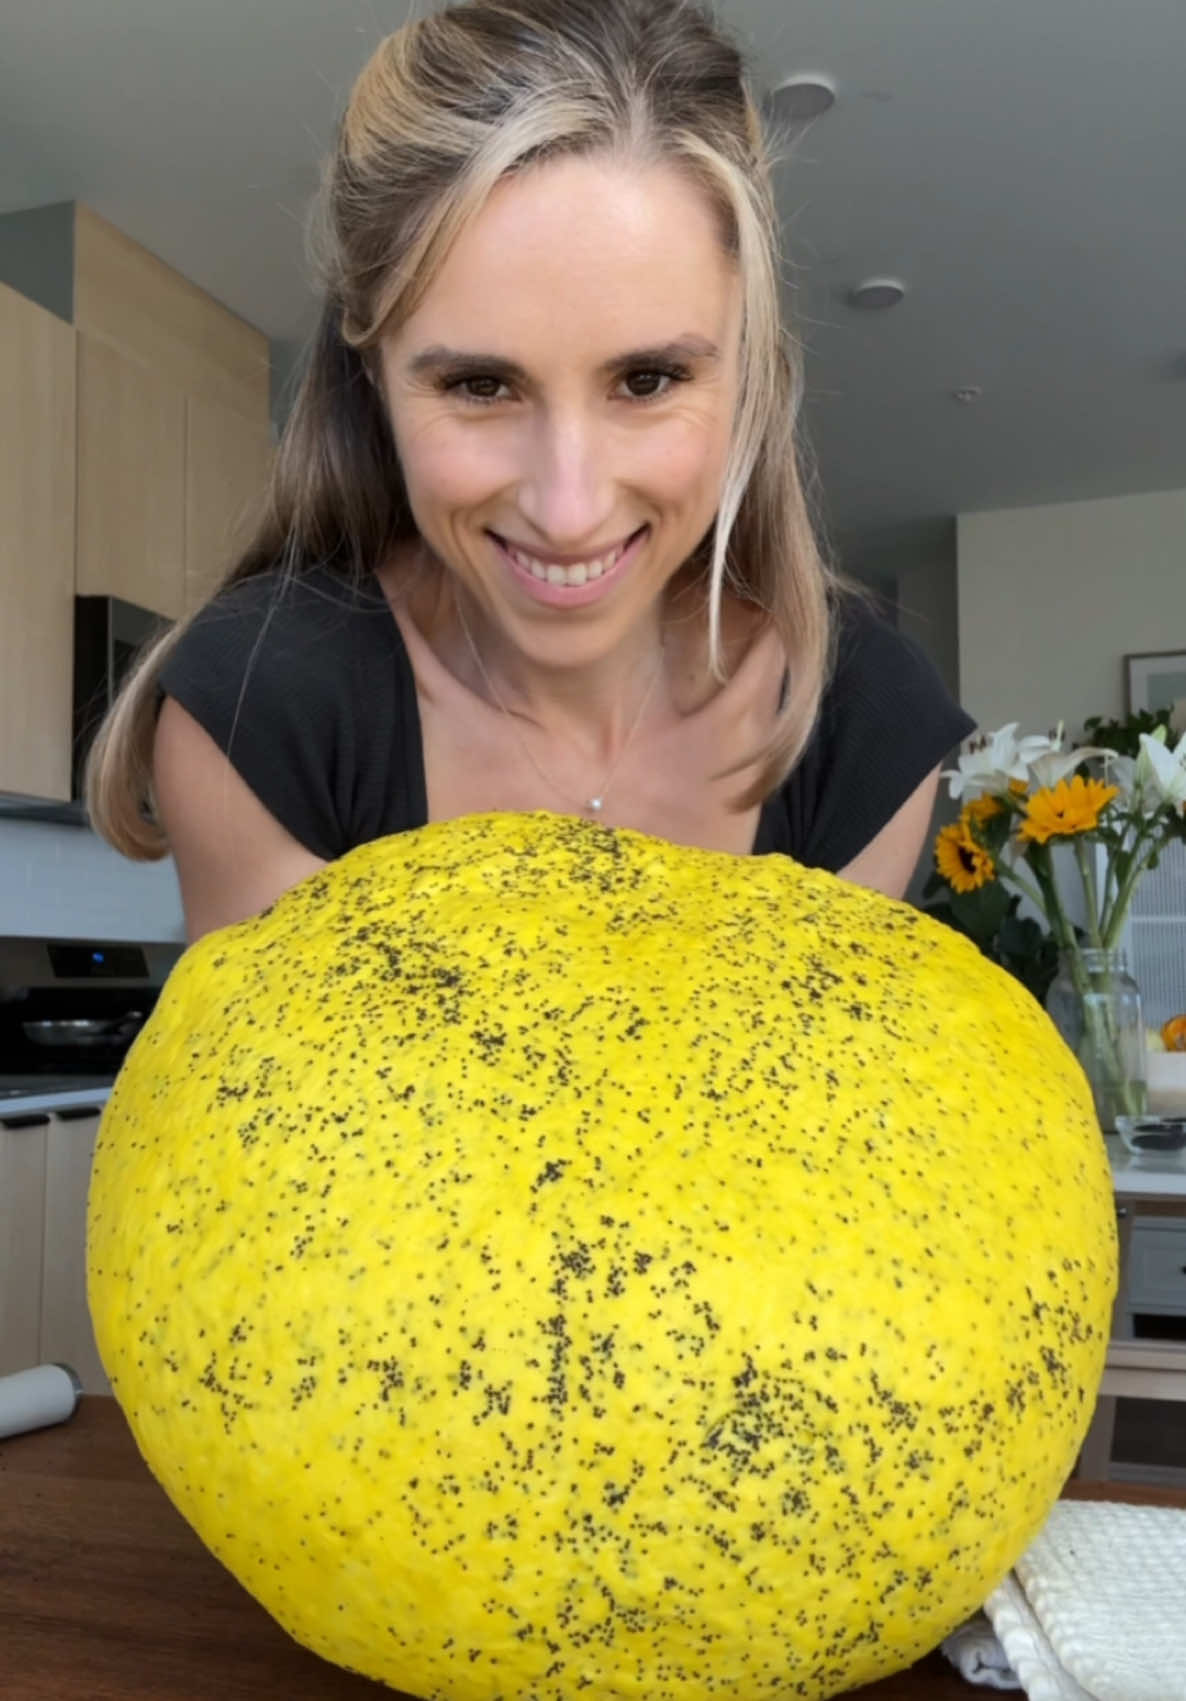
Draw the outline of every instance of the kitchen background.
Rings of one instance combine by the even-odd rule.
[[[877,587],[892,617],[923,644],[981,725],[1020,720],[1030,730],[1125,711],[1125,654],[1186,650],[1186,207],[1180,180],[1186,151],[1186,3],[1172,0],[719,0],[789,141],[777,184],[789,252],[786,291],[806,354],[805,428],[819,467],[821,521],[840,566]],[[375,42],[411,9],[385,0],[44,0],[6,10],[0,42],[0,939],[183,940],[173,867],[125,862],[70,817],[75,592],[175,617],[206,594],[257,505],[314,314],[303,231],[319,165],[350,83]],[[1146,1403],[1130,1415],[1129,1456],[1186,1463],[1178,1412]],[[887,278],[901,286],[894,306],[861,305],[860,285]],[[80,1223],[86,1171],[75,1162],[65,1214]],[[1180,1326],[1186,1294],[1148,1312]]]
[[[725,0],[719,9],[747,46],[764,92],[804,75],[833,85],[835,105],[809,123],[795,117],[805,95],[773,96],[791,142],[777,179],[789,250],[788,298],[807,352],[806,427],[819,463],[823,519],[840,564],[873,583],[986,726],[1017,718],[1034,727],[1124,709],[1123,654],[1186,647],[1186,339],[1180,282],[1186,270],[1181,161],[1186,155],[1186,7],[1176,0],[851,0]],[[77,335],[77,455],[42,503],[57,536],[39,538],[29,512],[31,475],[15,445],[28,440],[29,407],[7,382],[0,400],[0,609],[0,792],[62,796],[68,719],[68,602],[75,585],[174,613],[214,577],[264,475],[267,430],[280,424],[312,315],[303,221],[335,115],[370,46],[408,12],[382,0],[203,0],[44,0],[9,11],[0,48],[0,280]],[[113,937],[180,936],[180,911],[170,866],[126,866],[80,829],[0,818],[0,932],[90,931]],[[141,336],[146,287],[180,290],[165,345]],[[853,289],[876,276],[901,280],[905,298],[888,310],[853,306]],[[166,263],[146,286],[134,276],[140,249]],[[13,330],[30,368],[30,328]],[[29,783],[34,745],[46,783]],[[44,365],[25,380],[45,388]]]

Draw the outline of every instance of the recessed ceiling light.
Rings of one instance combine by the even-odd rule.
[[[851,290],[848,299],[852,306],[867,310],[882,310],[898,305],[906,295],[906,286],[898,279],[886,277],[872,277],[863,281]]]
[[[983,393],[982,387],[975,385],[968,385],[956,389],[952,392],[953,398],[962,404],[970,404],[980,399]]]
[[[774,87],[767,96],[765,104],[769,115],[780,122],[803,123],[822,115],[835,104],[837,96],[836,84],[829,76],[816,73],[800,73],[787,78]]]

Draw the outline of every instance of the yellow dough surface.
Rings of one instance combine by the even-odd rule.
[[[103,1359],[148,1465],[211,1550],[294,1636],[324,1657],[430,1701],[816,1701],[909,1664],[981,1603],[1041,1525],[1077,1456],[1101,1373],[1115,1280],[1114,1209],[1108,1166],[1084,1077],[1038,1005],[963,939],[913,910],[779,857],[733,858],[542,813],[473,817],[370,843],[302,882],[259,917],[204,938],[183,956],[120,1074],[102,1125],[90,1198],[89,1295]]]

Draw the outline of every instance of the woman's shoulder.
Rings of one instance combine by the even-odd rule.
[[[296,572],[275,567],[225,584],[200,608],[184,634],[216,634],[218,642],[234,645],[238,638],[258,639],[270,634],[286,642],[323,642],[337,638],[354,642],[368,635],[390,647],[399,640],[385,598],[374,579],[356,580],[321,566]]]
[[[833,664],[830,681],[847,669],[863,672],[873,664],[885,664],[904,654],[904,640],[879,598],[861,586],[842,583],[831,590],[829,601],[833,646]]]
[[[794,770],[780,789],[780,808],[786,812],[788,838],[779,845],[803,862],[836,870],[846,866],[872,839],[925,778],[975,726],[948,689],[933,661],[911,637],[899,631],[864,592],[841,587],[832,600],[833,658],[813,736]]]
[[[184,700],[187,694],[252,689],[255,694],[300,689],[307,695],[342,693],[363,674],[380,668],[386,674],[402,660],[402,639],[378,586],[352,582],[323,568],[297,573],[271,569],[225,585],[198,611],[180,635],[161,668],[160,691]]]
[[[399,630],[379,586],[355,583],[322,568],[298,574],[265,571],[224,587],[194,616],[161,666],[157,695],[172,697],[209,735],[264,804],[299,841],[322,857],[337,856],[353,845],[405,823],[391,813],[404,794],[414,815],[419,788],[418,726],[413,675]]]
[[[891,702],[901,709],[908,704],[944,712],[952,707],[950,694],[932,657],[910,635],[903,633],[873,595],[862,588],[841,585],[833,595],[831,607],[832,627],[832,662],[825,685],[822,716],[844,716]],[[956,708],[954,719],[968,719]]]

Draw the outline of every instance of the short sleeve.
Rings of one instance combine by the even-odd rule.
[[[834,668],[825,691],[815,732],[779,797],[775,832],[785,850],[807,865],[838,871],[852,861],[881,831],[929,773],[975,728],[975,723],[951,697],[932,662],[915,642],[888,625],[856,596],[840,603]]]
[[[326,571],[297,576],[265,573],[228,587],[199,612],[163,665],[159,693],[173,697],[208,733],[260,801],[298,842],[328,861],[367,840],[423,823],[423,771],[414,683],[398,627],[378,587],[354,586]]]

